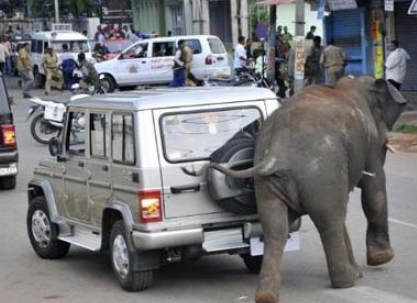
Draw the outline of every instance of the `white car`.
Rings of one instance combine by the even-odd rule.
[[[91,48],[87,37],[78,32],[70,30],[59,30],[57,31],[51,31],[37,32],[32,35],[31,50],[31,54],[33,62],[33,71],[35,79],[35,86],[39,88],[43,86],[45,81],[45,74],[43,65],[44,61],[45,51],[49,43],[54,44],[54,48],[59,57],[63,50],[62,45],[67,44],[71,53],[77,58],[77,56],[80,52],[84,52],[87,59],[91,59],[92,55]],[[53,33],[56,33],[55,37],[53,37]]]
[[[222,42],[218,37],[209,35],[193,35],[191,36],[177,36],[152,38],[139,41],[126,49],[119,55],[112,59],[94,64],[97,71],[105,76],[103,82],[106,87],[107,91],[112,92],[117,88],[122,89],[130,89],[140,85],[168,84],[173,79],[173,73],[172,69],[175,52],[178,46],[178,40],[185,40],[194,53],[192,65],[192,73],[199,79],[222,75],[229,76],[231,71],[228,61],[228,56],[225,48]]]

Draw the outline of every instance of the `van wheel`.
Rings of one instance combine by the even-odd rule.
[[[230,212],[241,215],[256,214],[256,202],[253,187],[253,180],[249,179],[236,179],[220,174],[214,170],[208,170],[209,189],[211,193],[215,192],[217,196],[221,196],[227,186],[227,190],[236,190],[239,194],[234,197],[228,197],[217,201],[222,208]],[[224,164],[235,169],[244,169],[249,167],[234,167],[232,163],[249,160],[249,166],[252,166],[253,160],[254,144],[254,140],[243,135],[242,136],[238,136],[229,141],[219,149],[212,153],[210,161],[215,163]],[[218,178],[224,178],[224,181],[219,182]],[[212,181],[216,179],[216,182]]]
[[[258,274],[260,272],[262,264],[263,258],[263,256],[252,256],[249,254],[243,254],[239,255],[241,256],[245,265],[247,269],[250,273]]]
[[[36,66],[33,71],[34,77],[34,86],[37,88],[43,88],[45,84],[45,76],[41,74],[40,73],[38,68]]]
[[[32,246],[38,256],[47,259],[56,259],[64,257],[68,252],[70,247],[69,243],[61,241],[57,237],[59,233],[58,227],[55,223],[51,222],[45,199],[43,196],[38,196],[31,201],[28,209],[26,222],[28,235]]]
[[[114,79],[110,76],[105,74],[103,79],[100,79],[101,85],[102,86],[104,91],[110,93],[114,92],[116,85]]]
[[[9,176],[0,178],[0,188],[3,190],[10,190],[15,188],[16,186],[16,175],[12,175],[14,176]]]
[[[120,220],[115,222],[112,228],[111,233],[110,249],[111,253],[111,260],[113,271],[117,278],[122,288],[130,292],[145,290],[151,285],[153,278],[153,270],[133,271],[132,269],[133,253],[129,251],[126,239],[123,221]]]

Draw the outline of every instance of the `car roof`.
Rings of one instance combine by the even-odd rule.
[[[88,40],[88,38],[82,34],[78,32],[74,31],[44,31],[42,32],[37,32],[32,35],[32,39],[46,39],[48,40],[52,38],[52,33],[56,33],[55,41],[60,41],[81,40]]]
[[[170,88],[153,89],[132,91],[132,92],[115,93],[100,95],[95,95],[72,101],[70,107],[89,109],[99,109],[127,111],[147,110],[162,108],[166,108],[185,107],[199,105],[220,104],[252,100],[276,99],[276,95],[271,90],[263,88],[245,87],[185,87],[176,89]]]
[[[104,43],[111,43],[124,42],[128,41],[133,43],[132,41],[128,39],[119,38],[117,39],[108,39],[104,40]]]
[[[174,41],[183,39],[184,40],[196,39],[203,38],[218,38],[217,36],[211,35],[185,35],[183,36],[173,36],[157,37],[145,38],[147,39],[139,40],[138,42],[142,41],[146,41],[161,42],[169,40]]]

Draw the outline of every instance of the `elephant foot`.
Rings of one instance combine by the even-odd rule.
[[[357,265],[353,265],[352,268],[353,268],[354,278],[357,279],[362,278],[363,276],[363,274],[361,268]]]
[[[354,284],[354,279],[339,279],[341,280],[335,279],[331,279],[331,283],[333,288],[348,288],[353,287],[355,283]]]
[[[360,272],[359,267],[357,271],[353,266],[349,266],[349,268],[345,271],[343,273],[330,275],[331,280],[331,284],[333,288],[346,288],[353,287],[355,283],[355,279],[358,278],[358,275],[361,275],[361,270]]]
[[[373,246],[368,247],[367,256],[367,264],[371,266],[376,266],[381,265],[387,263],[393,259],[395,255],[394,251],[391,247],[384,249],[379,249]]]
[[[279,299],[277,295],[268,291],[266,291],[258,290],[255,297],[255,302],[258,303],[279,303]]]

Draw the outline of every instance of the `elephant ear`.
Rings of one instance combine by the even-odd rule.
[[[383,79],[376,79],[375,82],[375,90],[378,104],[381,110],[382,114],[382,118],[386,125],[387,129],[391,131],[396,121],[407,104],[406,100],[398,90],[391,84],[387,81]]]

